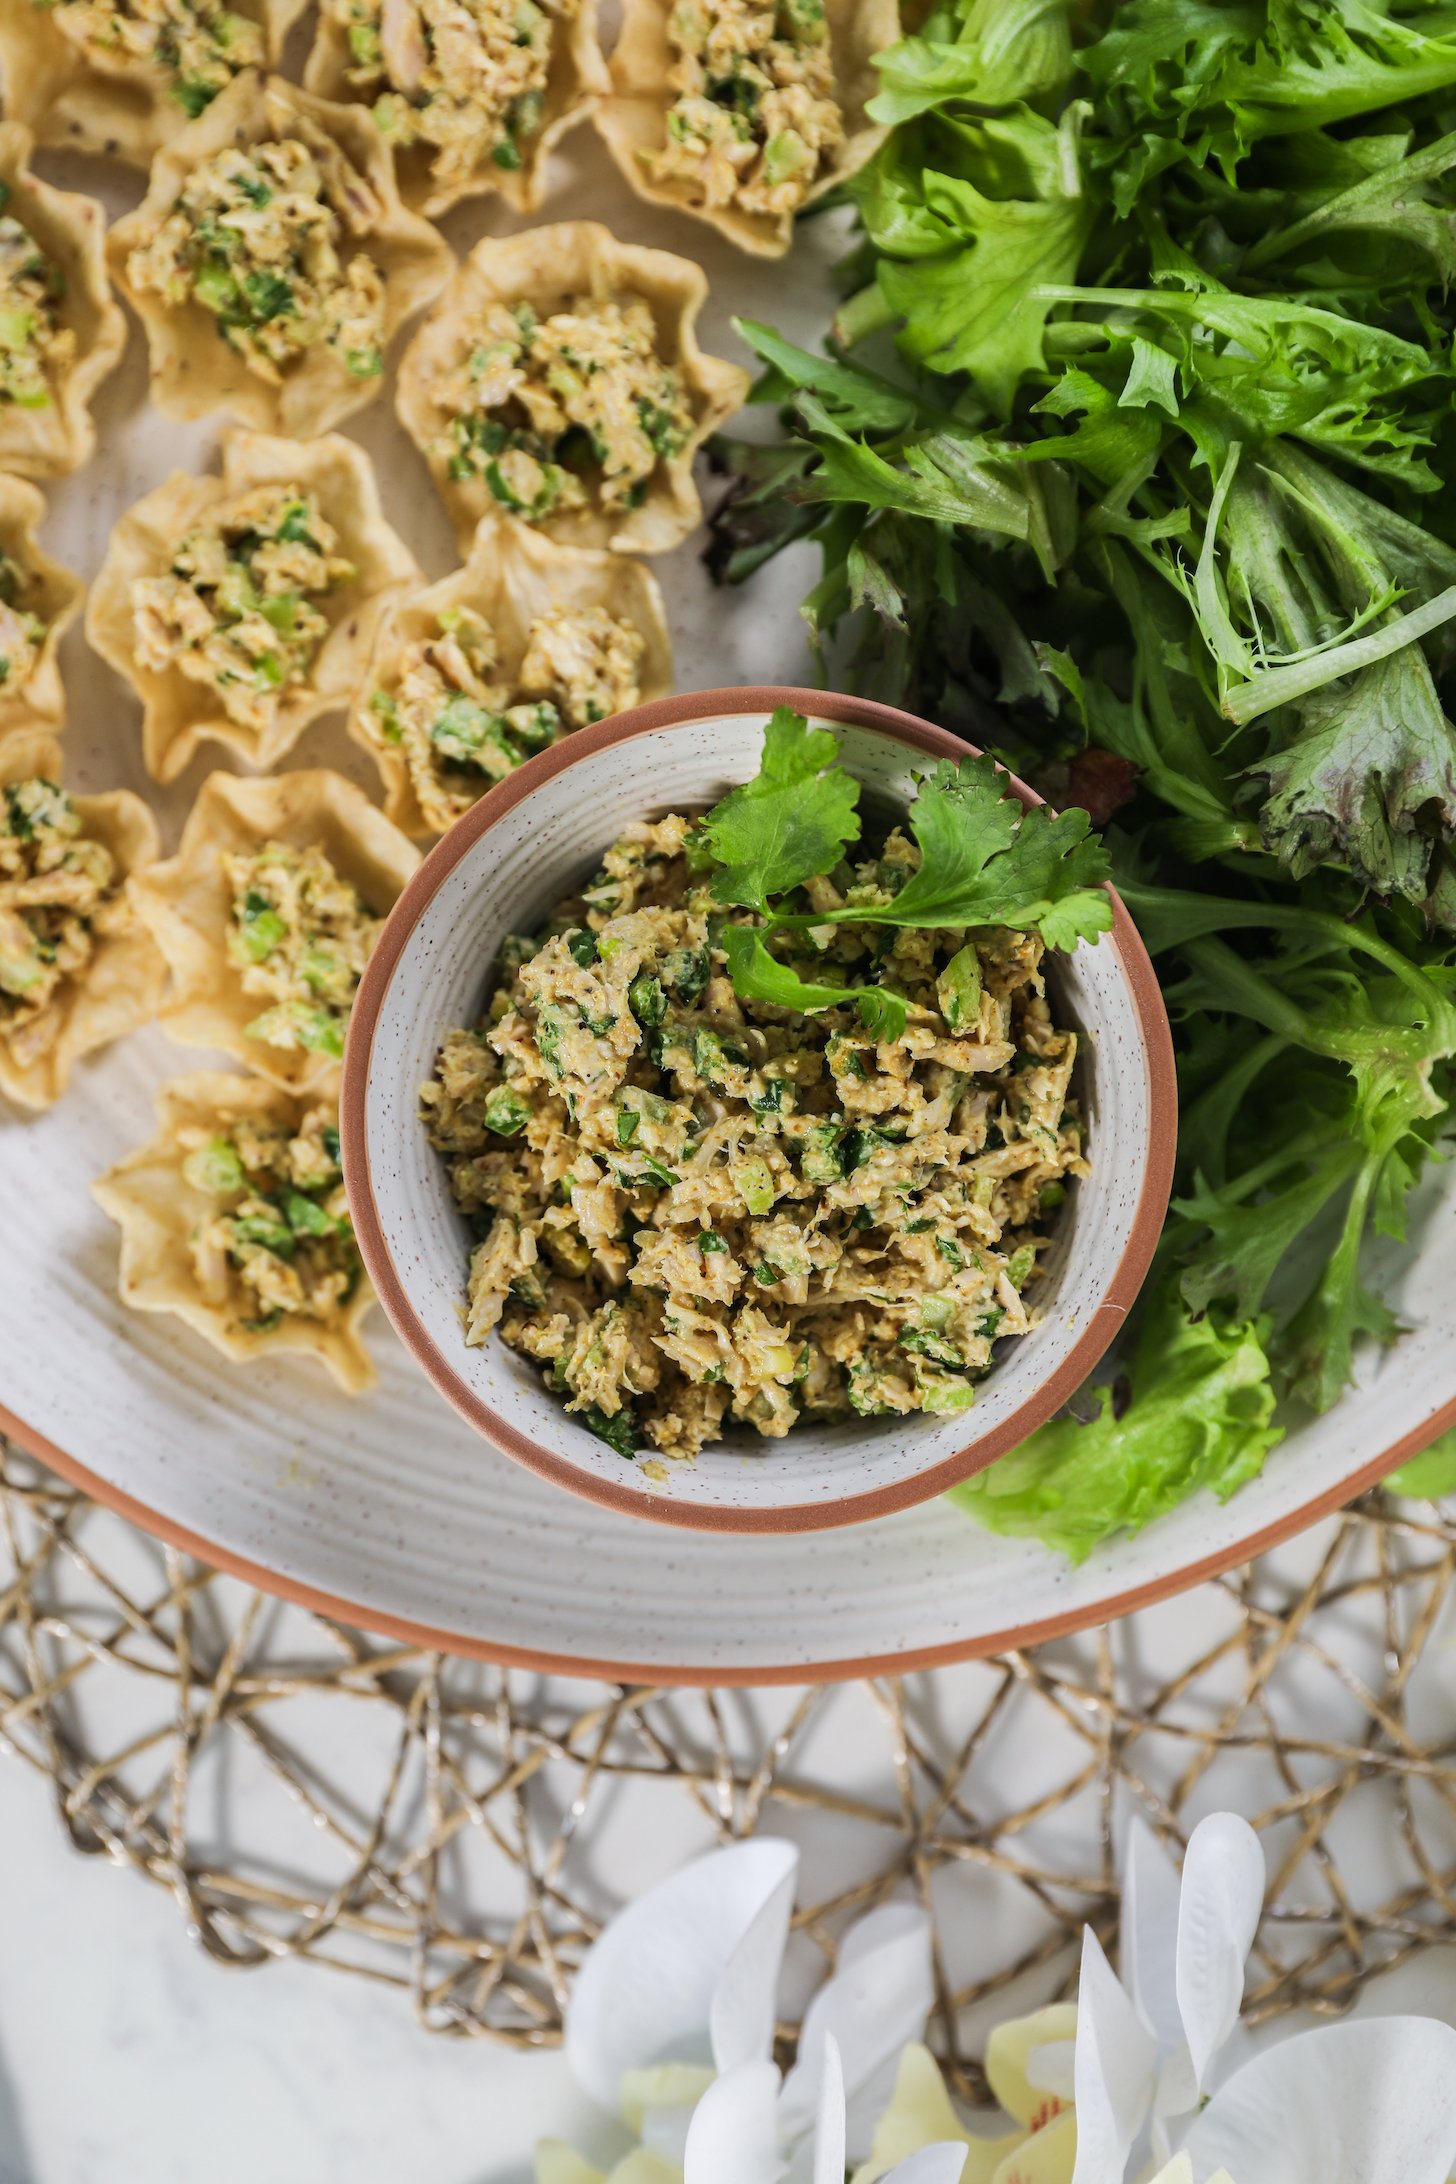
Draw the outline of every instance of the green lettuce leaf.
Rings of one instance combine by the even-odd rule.
[[[1387,1491],[1406,1498],[1441,1499],[1456,1493],[1456,1427],[1442,1435],[1420,1454],[1410,1459],[1387,1477],[1383,1483]]]
[[[1165,1277],[1145,1316],[1124,1391],[1105,1384],[1092,1389],[1099,1410],[1087,1424],[1060,1418],[1038,1429],[1026,1442],[950,1493],[947,1498],[998,1535],[1035,1538],[1080,1564],[1104,1541],[1121,1532],[1135,1532],[1204,1489],[1225,1501],[1260,1469],[1284,1430],[1274,1422],[1275,1395],[1265,1343],[1267,1321],[1242,1321],[1216,1311],[1191,1319],[1173,1280]]]

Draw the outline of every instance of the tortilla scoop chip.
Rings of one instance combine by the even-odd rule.
[[[89,406],[100,385],[120,361],[127,337],[124,317],[112,295],[104,251],[105,217],[102,205],[84,195],[63,191],[31,174],[29,163],[34,141],[29,130],[13,119],[0,124],[0,180],[10,191],[4,210],[24,227],[63,278],[58,321],[75,334],[75,353],[68,367],[53,382],[54,400],[34,410],[9,402],[0,407],[0,469],[35,477],[60,476],[82,466],[94,452],[96,436]],[[10,60],[0,35],[0,61],[4,67],[8,112],[18,112]],[[46,10],[30,0],[17,0],[29,15],[46,21]]]
[[[97,943],[89,962],[59,990],[56,1005],[61,1016],[58,1036],[44,1053],[29,1061],[17,1061],[9,1042],[0,1034],[0,1093],[22,1107],[38,1111],[53,1104],[66,1088],[73,1064],[84,1055],[129,1033],[156,1015],[165,977],[164,961],[130,904],[129,881],[155,861],[160,846],[156,823],[146,803],[128,791],[72,796],[86,835],[102,843],[113,855],[122,887],[97,920]],[[15,729],[0,740],[0,790],[26,779],[61,780],[61,750],[52,733],[43,728]]]
[[[383,345],[446,284],[455,256],[433,227],[401,205],[390,149],[366,111],[321,100],[282,80],[250,72],[239,76],[200,116],[155,155],[144,201],[111,229],[106,246],[113,277],[143,322],[150,346],[152,399],[164,414],[187,420],[226,408],[257,430],[306,438],[324,432],[377,397],[384,383],[383,373],[362,380],[322,343],[289,364],[276,386],[257,374],[223,337],[216,316],[192,297],[177,305],[131,286],[127,268],[131,252],[153,239],[171,212],[193,167],[230,145],[249,147],[290,135],[331,140],[383,207],[380,221],[356,232],[345,219],[340,256],[366,255],[385,279]]]
[[[668,36],[669,9],[662,0],[625,0],[621,32],[611,58],[612,94],[595,108],[594,121],[626,180],[641,198],[703,219],[743,250],[758,256],[783,257],[792,243],[795,213],[775,215],[749,211],[734,203],[710,207],[688,178],[655,179],[642,155],[661,151],[666,141],[667,116],[679,94],[670,77],[679,56]],[[871,59],[899,39],[899,0],[823,0],[832,58],[835,93],[844,120],[844,141],[824,164],[800,207],[811,205],[864,166],[884,141],[889,130],[870,121],[866,109],[881,87]]]
[[[119,1295],[134,1310],[174,1313],[235,1363],[288,1352],[318,1357],[345,1391],[355,1395],[373,1386],[377,1373],[360,1334],[361,1323],[375,1299],[363,1272],[351,1297],[327,1320],[286,1312],[273,1328],[248,1328],[230,1306],[207,1301],[190,1250],[192,1236],[218,1212],[218,1200],[190,1185],[182,1171],[187,1155],[180,1134],[195,1127],[217,1135],[240,1119],[283,1120],[296,1128],[316,1099],[294,1095],[255,1077],[200,1071],[163,1084],[157,1095],[158,1136],[126,1157],[91,1187],[94,1200],[121,1229]]]
[[[246,1027],[267,1009],[266,997],[243,991],[241,970],[228,958],[227,942],[232,920],[232,891],[221,862],[227,853],[250,854],[273,840],[300,850],[318,846],[378,917],[387,913],[420,862],[420,853],[351,781],[321,768],[250,780],[218,772],[204,782],[185,825],[177,855],[142,874],[130,890],[138,914],[160,948],[172,973],[172,990],[160,1020],[180,1043],[225,1051],[286,1091],[302,1093],[338,1085],[339,1063],[326,1055],[276,1048],[249,1036]]]
[[[9,113],[33,130],[41,145],[112,157],[144,168],[158,149],[189,127],[188,111],[179,99],[177,71],[140,56],[85,45],[63,28],[67,9],[32,0],[0,0],[0,61]],[[259,25],[269,66],[277,63],[290,28],[303,11],[306,0],[229,0],[230,11]]]
[[[135,689],[143,704],[143,756],[149,775],[165,784],[183,772],[203,741],[221,742],[252,768],[269,768],[288,752],[313,718],[346,705],[358,687],[379,622],[391,598],[422,579],[413,557],[383,516],[372,466],[362,448],[334,434],[308,444],[235,429],[225,441],[221,477],[176,474],[129,509],[116,525],[87,605],[86,630],[90,643]],[[229,718],[215,689],[186,675],[177,664],[157,673],[137,661],[131,589],[138,579],[166,573],[179,540],[188,530],[259,486],[276,484],[313,493],[357,576],[315,601],[330,626],[304,681],[283,690],[271,721],[257,728]]]
[[[394,150],[400,198],[409,209],[435,219],[461,201],[488,194],[497,195],[516,213],[537,211],[545,198],[549,154],[567,132],[586,118],[612,85],[600,47],[596,0],[582,0],[571,14],[551,12],[553,36],[540,129],[520,142],[521,165],[510,170],[488,157],[467,174],[443,180],[434,171],[440,148],[422,142]],[[350,49],[347,9],[322,5],[304,75],[305,88],[323,99],[367,105],[382,92],[402,88],[384,75],[364,88],[352,79],[357,68]]]
[[[386,815],[412,838],[441,831],[469,805],[430,818],[422,808],[403,750],[379,736],[370,702],[376,690],[391,694],[397,689],[402,655],[407,647],[438,634],[440,614],[465,606],[488,622],[498,643],[498,680],[514,685],[534,622],[553,610],[579,611],[599,607],[636,628],[647,641],[640,668],[639,703],[667,694],[673,686],[672,652],[660,589],[648,568],[625,556],[558,545],[508,514],[483,517],[465,566],[423,592],[396,597],[381,619],[368,672],[349,717],[349,734],[375,758],[384,784]],[[479,795],[492,785],[482,774]]]
[[[17,478],[0,475],[0,554],[15,562],[34,581],[21,603],[22,611],[34,612],[46,627],[33,670],[21,683],[0,685],[0,745],[11,731],[45,725],[59,731],[64,722],[65,702],[57,655],[61,639],[79,611],[85,588],[80,578],[44,554],[34,535],[47,510],[44,498],[36,488]]]
[[[398,415],[428,463],[456,531],[462,557],[469,553],[477,522],[498,506],[481,480],[452,480],[440,441],[453,416],[440,391],[465,350],[472,324],[491,304],[530,304],[541,318],[554,314],[576,297],[637,299],[649,304],[656,324],[659,356],[681,374],[694,417],[694,429],[681,452],[657,463],[641,505],[631,510],[588,509],[551,514],[534,527],[563,544],[653,554],[676,546],[695,529],[703,514],[691,467],[698,448],[746,398],[750,378],[740,367],[701,351],[694,327],[708,288],[702,268],[669,252],[619,242],[600,222],[576,221],[541,227],[510,237],[486,238],[476,245],[412,340],[400,364],[396,401]]]

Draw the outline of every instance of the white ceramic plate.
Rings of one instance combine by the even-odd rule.
[[[216,1562],[363,1625],[544,1666],[675,1681],[789,1681],[901,1668],[1002,1647],[1119,1612],[1231,1563],[1337,1505],[1456,1418],[1456,1168],[1437,1171],[1404,1275],[1390,1293],[1414,1328],[1327,1419],[1298,1430],[1226,1510],[1204,1498],[1074,1571],[1035,1546],[995,1541],[945,1504],[929,1504],[867,1526],[790,1538],[671,1533],[565,1495],[489,1449],[430,1391],[376,1313],[371,1323],[382,1379],[377,1395],[352,1404],[302,1363],[235,1372],[176,1321],[124,1313],[114,1297],[116,1231],[89,1200],[88,1181],[152,1131],[151,1093],[163,1078],[207,1061],[151,1031],[83,1066],[63,1104],[33,1122],[0,1115],[0,1423],[98,1496]],[[631,198],[587,133],[578,134],[548,217],[603,216],[625,236],[697,255],[711,275],[705,344],[732,354],[731,313],[771,317],[794,337],[815,341],[831,306],[828,266],[839,244],[827,219],[808,225],[788,270],[741,258],[700,225],[658,214]],[[681,688],[808,679],[796,603],[816,573],[817,556],[801,550],[737,595],[712,592],[690,546],[654,564],[667,592]],[[97,405],[102,454],[86,471],[51,488],[44,544],[89,579],[118,512],[176,467],[207,463],[218,427],[180,427],[146,412],[142,344],[135,330],[126,362]],[[62,654],[70,703],[66,766],[75,786],[148,788],[139,766],[136,707],[74,631]],[[420,461],[381,404],[348,428],[375,455],[387,512],[433,577],[455,566],[449,536]],[[141,193],[115,170],[71,159],[42,163],[57,182],[104,196],[113,215]],[[296,763],[335,763],[369,781],[335,727],[305,736]],[[458,249],[485,229],[522,225],[475,206],[444,223]],[[210,763],[203,759],[158,804],[171,835]]]

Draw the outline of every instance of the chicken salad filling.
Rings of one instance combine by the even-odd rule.
[[[195,303],[211,314],[222,337],[255,374],[274,386],[311,349],[326,348],[354,378],[376,378],[383,370],[385,291],[381,273],[366,253],[351,250],[351,239],[367,236],[384,215],[378,196],[336,145],[300,117],[293,133],[249,147],[227,146],[198,163],[157,231],[127,257],[128,278],[139,293],[159,295],[172,308]]]
[[[495,782],[533,753],[567,733],[637,704],[646,639],[636,627],[599,605],[581,609],[556,609],[532,620],[516,673],[502,677],[497,636],[486,618],[471,608],[445,609],[437,619],[436,631],[405,646],[388,681],[371,692],[366,717],[370,735],[402,752],[422,815],[431,827],[444,831]]]
[[[29,1067],[51,1051],[63,1030],[68,989],[86,974],[100,936],[123,909],[121,873],[109,848],[85,834],[82,818],[72,799],[55,782],[34,776],[8,785],[0,793],[0,1034],[18,1066]]]
[[[657,466],[679,454],[693,433],[693,413],[680,373],[660,356],[653,310],[643,298],[623,295],[609,298],[578,297],[543,318],[528,305],[491,305],[467,331],[455,369],[442,382],[437,398],[450,417],[437,446],[452,479],[481,483],[497,504],[530,522],[575,511],[631,509],[641,506]]]
[[[562,902],[539,934],[507,940],[483,1020],[445,1036],[420,1116],[477,1237],[466,1276],[465,1341],[480,1345],[497,1329],[509,1346],[541,1362],[568,1410],[628,1458],[646,1441],[664,1457],[692,1458],[731,1422],[779,1438],[801,1420],[965,1410],[998,1342],[1032,1326],[1045,1253],[1071,1180],[1088,1172],[1074,1077],[1077,1037],[1054,1021],[1044,986],[1045,952],[1108,929],[1104,858],[1081,813],[1021,814],[988,760],[943,767],[921,786],[908,834],[895,828],[875,855],[850,861],[858,783],[830,771],[836,741],[784,709],[769,723],[763,775],[699,821],[678,814],[627,829],[582,892]]]
[[[206,1304],[225,1311],[247,1332],[267,1332],[293,1314],[325,1322],[340,1315],[357,1290],[362,1271],[344,1191],[336,1110],[322,1104],[306,1112],[297,1125],[219,1111],[210,1128],[190,1124],[179,1132],[184,1182],[216,1203],[213,1212],[194,1230],[190,1249],[199,1290]]]
[[[321,847],[299,848],[271,840],[250,853],[226,853],[221,861],[232,898],[227,957],[240,972],[242,991],[269,1004],[246,1027],[247,1035],[277,1049],[342,1057],[348,1017],[363,969],[384,921],[371,914],[357,888],[339,874]]]
[[[10,555],[0,552],[0,691],[10,695],[21,692],[37,666],[48,626],[32,605],[43,589],[37,573]]]
[[[442,190],[467,184],[483,171],[518,171],[544,119],[548,79],[558,27],[576,12],[571,0],[384,0],[329,0],[329,10],[347,37],[351,61],[349,82],[372,98],[372,111],[382,134],[398,149],[420,148],[427,154],[432,181]]]
[[[191,118],[198,116],[241,70],[263,66],[266,56],[261,25],[210,0],[35,0],[47,9],[64,35],[107,65],[135,62],[156,67],[169,77],[168,95]]]
[[[263,485],[226,504],[181,537],[166,574],[135,579],[131,599],[137,663],[155,674],[172,668],[216,692],[229,719],[259,731],[271,725],[290,690],[305,682],[331,625],[319,602],[354,579],[355,567],[338,552],[339,536],[323,516],[316,496],[293,486]]]
[[[0,402],[22,409],[43,409],[53,404],[55,380],[75,362],[77,344],[75,331],[62,323],[60,312],[65,293],[65,277],[60,267],[47,257],[27,228],[5,210],[11,196],[10,186],[0,181]]]
[[[676,96],[667,116],[665,145],[638,154],[654,181],[687,185],[695,203],[713,210],[736,204],[745,211],[777,219],[798,210],[844,141],[844,120],[836,97],[833,62],[823,0],[772,0],[765,7],[750,0],[677,0],[666,21],[669,42],[676,56],[669,77]]]

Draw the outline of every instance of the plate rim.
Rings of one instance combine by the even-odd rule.
[[[1029,1624],[903,1654],[855,1657],[820,1663],[670,1667],[586,1656],[560,1655],[442,1629],[368,1607],[268,1569],[176,1523],[100,1476],[0,1403],[0,1432],[94,1501],[175,1549],[275,1597],[356,1629],[440,1653],[568,1678],[585,1678],[638,1687],[685,1688],[759,1688],[817,1686],[923,1672],[1035,1647],[1159,1604],[1267,1553],[1345,1507],[1456,1424],[1455,1393],[1428,1418],[1334,1484],[1234,1546],[1114,1595]]]
[[[339,1110],[344,1175],[359,1249],[376,1295],[415,1367],[485,1443],[556,1488],[612,1511],[669,1528],[709,1535],[783,1536],[853,1526],[923,1504],[989,1467],[1047,1421],[1087,1380],[1120,1332],[1151,1268],[1171,1197],[1177,1144],[1177,1083],[1170,1022],[1150,953],[1116,888],[1106,883],[1114,919],[1109,937],[1131,997],[1148,1100],[1148,1143],[1130,1230],[1095,1313],[1061,1364],[1030,1391],[1016,1411],[957,1451],[897,1482],[820,1501],[747,1506],[676,1501],[585,1470],[518,1429],[470,1386],[427,1331],[405,1287],[385,1238],[370,1163],[366,1109],[383,1004],[402,954],[441,886],[497,822],[530,798],[538,786],[607,748],[723,714],[758,715],[788,706],[809,717],[872,731],[930,759],[985,756],[979,747],[906,710],[851,694],[778,683],[725,686],[669,695],[586,727],[525,762],[458,820],[429,852],[398,898],[364,971],[351,1013],[343,1063]],[[1029,810],[1046,801],[997,760],[1016,797]]]

